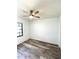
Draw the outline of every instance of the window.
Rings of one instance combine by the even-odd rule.
[[[19,22],[17,22],[17,37],[19,37],[23,36],[23,24]]]

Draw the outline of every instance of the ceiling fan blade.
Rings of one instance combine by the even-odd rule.
[[[29,13],[27,11],[23,10],[21,10],[25,13]]]
[[[39,13],[39,11],[37,11],[36,10],[35,15]]]
[[[32,15],[34,11],[32,10],[30,10],[30,15]]]
[[[28,17],[25,15],[21,16],[24,17]]]
[[[39,16],[35,16],[33,17],[40,18]]]
[[[22,17],[29,17],[29,15],[22,15]]]

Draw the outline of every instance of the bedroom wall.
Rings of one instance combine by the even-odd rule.
[[[29,24],[28,20],[24,20],[19,18],[17,21],[18,22],[24,23],[23,24],[23,36],[22,37],[18,37],[17,40],[17,44],[19,44],[23,42],[29,38]]]
[[[60,44],[60,17],[55,17],[53,18],[46,19],[42,19],[40,20],[34,21],[30,23],[31,25],[30,30],[31,28],[30,37],[31,38],[36,39],[42,41],[52,43],[61,45]]]

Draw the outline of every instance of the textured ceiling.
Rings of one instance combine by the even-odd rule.
[[[61,7],[61,0],[18,0],[18,11],[21,11],[19,10],[23,9],[27,11],[32,10],[30,9],[34,9],[39,10],[40,14],[39,14],[41,18],[47,18],[51,17],[60,16],[61,10],[60,11]],[[20,13],[21,12],[19,12],[19,13]]]

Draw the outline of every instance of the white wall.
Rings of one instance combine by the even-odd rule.
[[[17,21],[18,22],[24,23],[23,24],[23,36],[22,37],[18,37],[17,40],[17,44],[19,44],[23,42],[29,38],[29,24],[28,20],[24,20],[19,18]]]
[[[60,44],[60,18],[59,17],[56,17],[47,19],[36,20],[29,23],[28,20],[18,19],[17,22],[22,22],[23,24],[23,36],[22,37],[18,37],[17,40],[18,41],[17,44],[18,44],[24,41],[29,39],[30,38],[36,39],[42,41],[52,43],[61,45]]]
[[[31,22],[31,25],[30,30],[31,28],[30,36],[31,38],[36,39],[42,41],[43,41],[51,43],[58,44],[60,45],[60,18],[58,17],[54,17],[56,18],[43,19]]]

